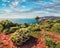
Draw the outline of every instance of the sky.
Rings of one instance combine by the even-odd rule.
[[[60,0],[0,0],[0,18],[33,18],[37,16],[41,16],[39,17],[46,16],[60,16]]]

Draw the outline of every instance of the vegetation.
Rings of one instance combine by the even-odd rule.
[[[0,33],[3,29],[3,26],[4,25],[0,24]]]
[[[59,28],[60,24],[60,19],[56,19],[52,20],[48,19],[39,23],[33,24],[26,24],[28,23],[20,24],[14,23],[10,21],[6,20],[4,21],[0,21],[0,32],[4,32],[2,33],[7,34],[13,33],[17,30],[23,28],[27,28],[31,31],[34,32],[38,32],[42,30],[42,29],[48,31],[55,32],[56,33],[60,33],[60,26]],[[37,20],[39,17],[36,17]]]
[[[57,44],[55,48],[60,48],[60,44]]]
[[[36,19],[38,23],[40,18],[41,17],[36,16],[38,17],[35,17],[35,21]]]
[[[60,34],[60,19],[56,19],[52,20],[48,19],[40,23],[40,28],[46,31],[49,31]]]
[[[60,43],[57,44],[51,40],[46,40],[45,43],[46,46],[48,46],[48,48],[60,48]]]
[[[17,30],[16,31],[16,32],[11,35],[10,40],[16,44],[17,45],[21,45],[25,42],[30,38],[30,33],[29,35],[30,31],[24,28],[21,29]]]
[[[51,29],[52,32],[56,32],[57,34],[57,31],[60,35],[60,23],[55,23]]]
[[[46,46],[48,46],[50,48],[55,48],[56,44],[50,40],[46,40],[45,42]]]
[[[5,34],[9,34],[16,31],[16,29],[20,29],[19,28],[17,23],[10,22],[12,21],[4,20],[6,21],[0,21],[0,32],[3,32]]]
[[[31,24],[23,23],[25,24],[20,24],[14,23],[8,20],[2,21],[0,21],[0,32],[5,33],[3,34],[8,34],[9,35],[10,34],[11,35],[10,40],[16,44],[17,45],[21,45],[25,43],[25,42],[31,38],[31,36],[35,37],[39,37],[39,39],[42,35],[40,33],[41,30],[48,31],[49,31],[60,34],[60,19],[56,19],[50,20],[52,19],[48,19],[39,23]],[[50,40],[46,40],[45,42],[46,46],[48,46],[50,48],[60,48],[60,44],[57,44]],[[40,17],[36,17],[36,20],[40,19],[38,18]],[[48,36],[48,37],[50,36],[46,34],[45,37]]]

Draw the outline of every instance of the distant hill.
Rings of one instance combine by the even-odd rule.
[[[53,19],[51,20],[56,19],[60,18],[60,17],[54,16],[43,16],[45,17],[40,17],[39,21],[40,20],[43,21],[47,19]]]

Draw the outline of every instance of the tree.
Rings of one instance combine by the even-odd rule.
[[[16,31],[16,32],[11,35],[10,40],[16,44],[17,45],[21,45],[25,42],[30,38],[29,30],[25,28],[23,28]]]
[[[24,23],[24,24],[27,28],[29,25],[28,23]]]
[[[35,19],[35,21],[36,19],[38,23],[40,18],[40,17],[36,16]]]

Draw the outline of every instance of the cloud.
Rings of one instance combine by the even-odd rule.
[[[9,9],[6,10],[6,9],[0,11],[1,16],[7,16],[13,18],[11,17],[16,18],[14,17],[19,18],[23,17],[26,18],[30,18],[28,17],[32,18],[36,16],[43,16],[47,15],[45,16],[50,15],[48,16],[52,15],[56,15],[59,16],[60,14],[60,0],[48,0],[50,1],[46,0],[15,0],[11,1],[13,0],[8,0],[9,2]],[[3,2],[7,2],[7,0],[3,0]],[[6,6],[6,4],[2,4],[2,6]],[[3,14],[5,15],[2,15]]]
[[[11,2],[9,6],[12,8],[18,6],[19,2],[17,1],[13,1],[15,2]]]
[[[59,13],[60,13],[60,0],[51,0],[48,2],[46,2],[46,0],[45,1],[41,0],[38,0],[31,2],[36,5],[41,5],[40,6],[38,9],[37,6],[35,6],[37,7],[32,10],[43,10],[41,11],[45,10],[46,12]],[[46,10],[49,9],[51,10]]]

